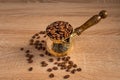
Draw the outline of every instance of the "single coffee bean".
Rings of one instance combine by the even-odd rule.
[[[70,75],[66,75],[62,78],[67,79],[71,76]]]
[[[34,70],[33,69],[33,67],[31,67],[27,70],[30,71]]]
[[[41,37],[39,36],[35,39],[39,39]]]
[[[57,61],[60,61],[61,58],[57,58]]]
[[[26,53],[30,53],[30,50],[26,50]]]
[[[51,58],[50,57],[49,62],[53,62],[54,60],[55,59]]]
[[[28,53],[24,56],[29,57],[31,55]]]
[[[44,57],[44,54],[40,54],[40,57]]]
[[[53,70],[50,68],[48,68],[47,71],[50,72]]]
[[[70,72],[73,74],[74,74],[76,70],[74,69]]]
[[[55,63],[55,65],[59,63],[55,62],[54,65]]]
[[[43,64],[47,62],[43,61],[40,63]]]
[[[53,67],[52,69],[54,70],[58,70],[58,67]]]
[[[20,48],[21,51],[25,50],[23,49],[25,48]]]
[[[81,68],[77,68],[77,70],[78,72],[82,70]]]
[[[73,67],[76,68],[78,66],[75,64],[73,64]]]
[[[52,73],[48,76],[51,78],[55,77],[54,76],[54,74]]]
[[[28,59],[28,63],[33,63],[33,60],[32,59]]]

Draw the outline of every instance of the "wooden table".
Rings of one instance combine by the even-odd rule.
[[[72,60],[80,67],[82,68],[82,71],[75,74],[69,74],[71,75],[69,79],[66,80],[120,80],[120,12],[119,7],[120,9],[120,4],[118,3],[96,3],[98,2],[92,3],[66,3],[60,2],[62,3],[0,3],[0,80],[64,80],[63,76],[68,73],[62,70],[54,71],[55,76],[53,79],[49,79],[48,75],[50,74],[45,70],[48,68],[44,68],[40,66],[40,61],[49,59],[47,58],[49,57],[40,58],[38,54],[42,52],[36,50],[28,45],[28,42],[32,35],[41,30],[45,30],[46,26],[55,21],[59,20],[68,21],[74,28],[79,26],[81,25],[92,16],[99,13],[99,11],[104,9],[108,11],[108,17],[96,25],[87,30],[82,34],[79,36],[74,38],[74,48],[70,55]],[[26,63],[25,53],[19,50],[22,46],[26,49],[30,49],[35,56],[34,61],[34,63],[30,64]],[[31,65],[33,67],[33,71],[29,73],[28,69]],[[50,64],[49,67],[53,67],[53,64]]]

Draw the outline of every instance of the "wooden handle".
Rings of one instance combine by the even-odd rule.
[[[97,15],[95,15],[89,19],[89,20],[79,27],[77,27],[74,31],[74,33],[77,33],[75,34],[80,35],[83,31],[92,26],[96,24],[102,19],[106,18],[107,16],[107,11],[104,10],[100,11],[101,12]]]

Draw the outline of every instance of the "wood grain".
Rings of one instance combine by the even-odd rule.
[[[40,67],[40,61],[49,59],[47,58],[49,57],[41,58],[37,54],[41,53],[28,45],[28,41],[33,34],[40,31],[41,30],[45,30],[46,26],[55,21],[60,20],[68,21],[74,28],[79,26],[81,25],[92,16],[99,13],[99,11],[104,9],[108,11],[108,17],[96,25],[87,30],[82,34],[78,37],[75,37],[74,42],[74,48],[70,55],[72,59],[78,66],[82,68],[82,72],[76,73],[75,75],[71,75],[71,77],[67,80],[120,80],[120,22],[120,9],[119,11],[120,6],[119,3],[114,3],[112,4],[107,2],[103,3],[102,2],[98,3],[65,3],[63,2],[59,3],[0,3],[0,80],[49,80],[48,76],[49,74],[50,73],[46,72],[46,68],[44,68]],[[34,62],[33,64],[27,64],[26,60],[25,56],[24,58],[25,53],[18,50],[22,47],[24,47],[27,49],[31,49],[33,54],[35,55]],[[55,72],[55,78],[51,79],[52,80],[63,80],[62,76],[69,73],[60,70]],[[34,68],[32,72],[28,72],[28,70],[27,70],[31,65]],[[50,64],[49,67],[50,67],[54,65]]]

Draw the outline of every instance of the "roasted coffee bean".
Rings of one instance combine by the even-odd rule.
[[[26,53],[30,53],[30,50],[26,50]]]
[[[44,47],[42,47],[42,50],[45,51],[47,49]]]
[[[48,76],[51,78],[55,77],[54,76],[54,74],[52,73]]]
[[[45,63],[40,66],[45,67],[49,64]]]
[[[41,40],[42,43],[45,43],[45,40]]]
[[[66,72],[70,72],[70,69],[67,69]]]
[[[50,72],[53,70],[50,68],[48,68],[47,71]]]
[[[57,61],[60,61],[61,59],[62,58],[57,58]]]
[[[78,66],[75,64],[73,64],[73,67],[76,68]]]
[[[49,62],[53,62],[54,60],[55,59],[51,58],[50,57]]]
[[[40,54],[41,57],[44,57],[44,54]]]
[[[31,67],[27,70],[30,71],[34,70],[33,69],[33,67]]]
[[[81,68],[77,68],[77,70],[78,72],[82,70]]]
[[[35,56],[31,54],[30,53],[29,58],[33,58]]]
[[[39,39],[41,37],[39,36],[35,39]]]
[[[70,72],[73,74],[74,74],[76,70],[74,69]]]
[[[44,35],[44,38],[48,37],[46,36],[48,35]]]
[[[53,67],[52,69],[54,70],[58,70],[58,67]]]
[[[36,33],[35,36],[36,36],[40,35]]]
[[[33,38],[32,40],[31,38],[30,42],[34,42]]]
[[[33,63],[33,60],[32,59],[28,59],[28,63]]]
[[[40,63],[43,64],[47,62],[43,61]]]
[[[35,37],[36,36],[32,36],[33,40]]]
[[[20,48],[21,51],[25,50],[23,49],[25,48]]]
[[[73,61],[71,61],[67,62],[71,65],[73,65]]]
[[[55,65],[59,63],[55,62],[54,65],[55,63]]]
[[[33,42],[30,42],[29,45],[33,45]]]
[[[62,78],[67,79],[71,76],[70,75],[66,75]]]
[[[43,31],[40,31],[39,34],[45,34],[47,32]]]
[[[24,56],[29,57],[31,55],[28,53]]]

